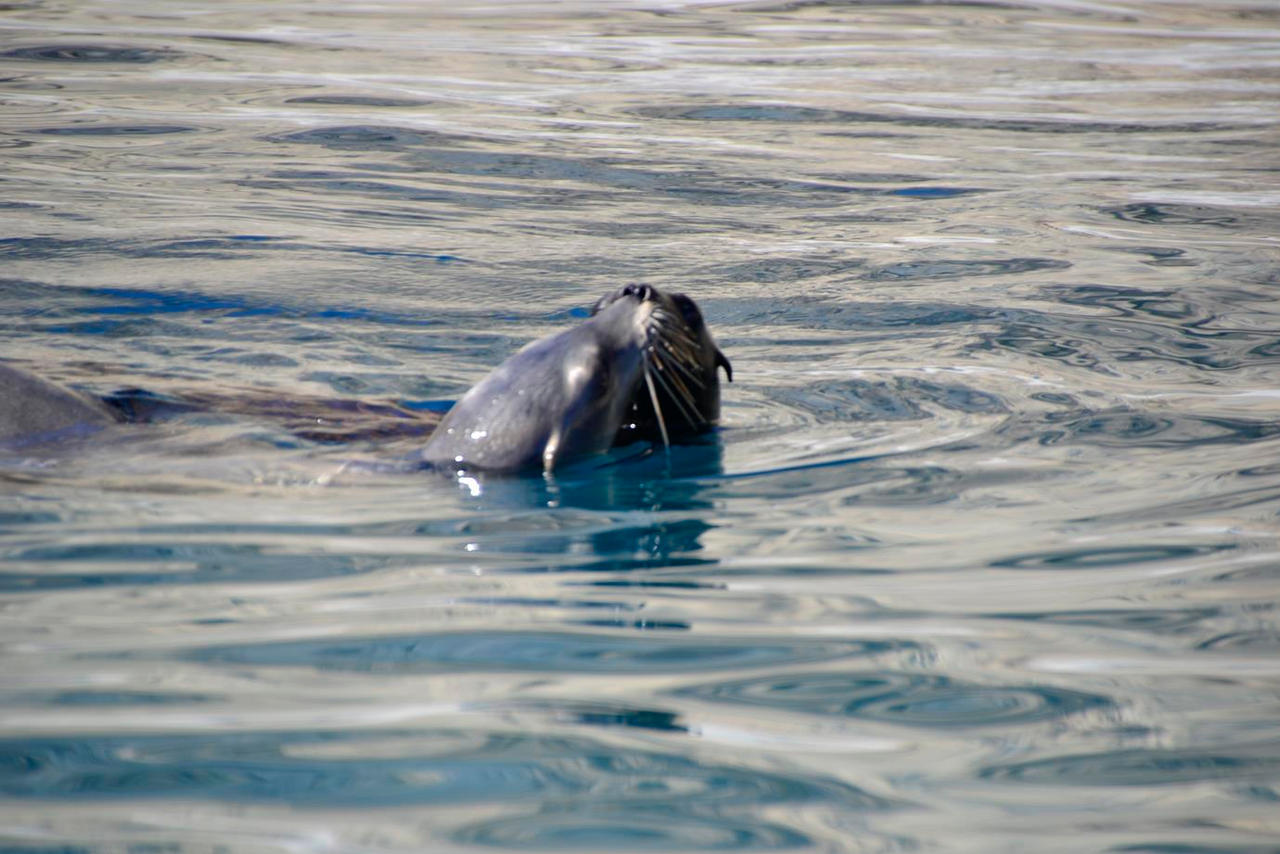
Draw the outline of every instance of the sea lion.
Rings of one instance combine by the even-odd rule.
[[[549,472],[573,460],[640,440],[669,445],[688,441],[714,427],[720,411],[719,368],[732,380],[731,364],[716,345],[694,301],[681,293],[668,294],[647,286],[629,285],[601,298],[581,325],[533,342],[503,363],[456,402],[421,450],[420,458],[438,469],[513,472],[536,469]],[[0,362],[0,444],[12,447],[47,443],[96,431],[113,423],[149,421],[188,411],[217,411],[280,420],[294,435],[320,442],[419,437],[435,428],[436,416],[395,405],[301,397],[281,399],[258,390],[229,393],[196,392],[162,396],[132,388],[96,400]]]
[[[215,412],[276,422],[293,436],[325,445],[380,439],[410,439],[431,433],[441,417],[433,412],[418,412],[397,404],[297,395],[284,398],[262,389],[200,390],[161,394],[138,388],[126,388],[98,398],[55,384],[8,363],[0,363],[0,446],[11,448],[43,447],[96,432],[109,425],[160,422],[190,412]]]
[[[682,442],[709,430],[718,420],[720,400],[717,368],[723,367],[731,382],[732,366],[716,346],[694,301],[681,294],[667,294],[647,286],[629,285],[598,300],[589,318],[577,327],[531,342],[470,389],[451,409],[424,447],[421,458],[438,469],[512,472],[539,468],[548,473],[574,460],[638,440]]]
[[[48,381],[8,364],[0,363],[0,444],[10,445],[52,442],[94,432],[120,420],[104,403]]]

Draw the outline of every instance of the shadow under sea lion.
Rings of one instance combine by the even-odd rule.
[[[719,418],[718,367],[732,379],[730,363],[717,348],[694,301],[681,294],[667,294],[649,287],[630,285],[600,299],[588,319],[576,327],[535,341],[508,359],[458,401],[436,428],[436,416],[392,404],[302,397],[281,398],[260,392],[195,392],[163,397],[133,388],[98,399],[61,386],[0,362],[0,444],[12,447],[50,444],[89,434],[116,423],[160,420],[170,413],[212,411],[272,418],[300,437],[322,442],[430,436],[420,457],[441,470],[476,469],[499,472],[554,469],[559,465],[635,441],[682,443],[710,430]]]

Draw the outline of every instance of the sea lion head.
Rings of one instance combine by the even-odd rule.
[[[695,301],[683,293],[667,293],[648,286],[632,284],[602,297],[591,310],[593,318],[620,300],[634,299],[647,309],[644,318],[644,384],[634,397],[615,438],[617,446],[643,440],[668,444],[689,440],[710,430],[718,421],[720,410],[719,368],[723,368],[728,380],[732,381],[731,363],[718,348]]]

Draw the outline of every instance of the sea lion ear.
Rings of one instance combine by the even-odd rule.
[[[724,369],[729,382],[733,381],[732,367],[729,361],[719,349],[716,349],[715,358],[715,364],[719,367]]]

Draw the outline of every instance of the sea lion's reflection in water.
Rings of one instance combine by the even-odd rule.
[[[553,474],[516,477],[480,473],[459,475],[457,481],[465,528],[472,537],[467,547],[483,565],[486,551],[538,556],[526,565],[529,572],[624,572],[643,570],[681,571],[685,568],[714,562],[703,555],[702,536],[713,527],[714,493],[723,474],[723,447],[714,433],[693,444],[670,446],[632,445],[577,463]],[[617,578],[604,584],[623,584]]]
[[[605,454],[581,460],[556,472],[515,477],[502,473],[458,471],[455,476],[462,495],[490,508],[526,506],[566,507],[607,510],[677,510],[711,506],[708,499],[699,497],[709,486],[709,482],[723,475],[723,448],[716,434],[709,434],[692,443],[667,447],[645,443],[637,443],[614,449]]]

